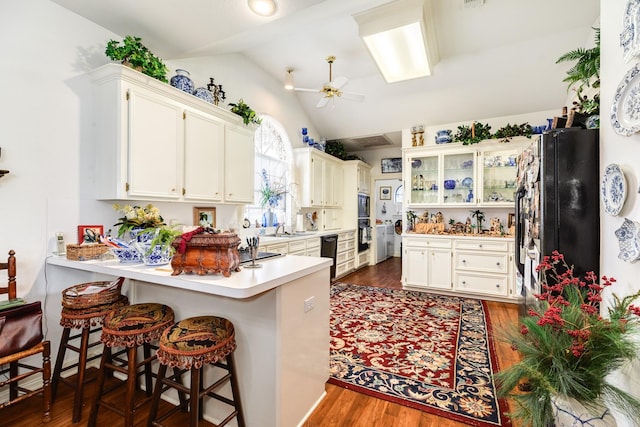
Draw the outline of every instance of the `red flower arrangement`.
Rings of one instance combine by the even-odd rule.
[[[616,282],[614,278],[604,276],[600,282],[593,272],[586,273],[583,278],[574,276],[573,267],[567,264],[562,254],[554,250],[551,256],[545,257],[538,267],[541,278],[541,294],[535,296],[539,303],[521,321],[519,326],[507,332],[506,338],[522,357],[520,362],[497,374],[500,394],[514,399],[518,404],[518,409],[512,415],[530,425],[542,427],[553,421],[551,397],[557,395],[573,398],[586,406],[607,403],[615,406],[637,423],[640,421],[640,401],[607,381],[607,375],[619,368],[626,362],[635,358],[640,348],[638,341],[633,335],[638,332],[640,324],[640,307],[630,304],[640,296],[640,292],[621,298],[614,294],[605,319],[600,313],[600,306],[603,300],[602,292]],[[515,390],[524,383],[529,391],[524,393]]]

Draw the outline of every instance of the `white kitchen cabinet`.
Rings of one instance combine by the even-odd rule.
[[[313,238],[306,239],[306,253],[305,251],[306,256],[311,256],[320,257],[321,255],[321,249],[320,238],[317,237]]]
[[[253,138],[254,126],[243,126],[241,117],[119,64],[108,64],[92,72],[95,94],[95,134],[96,168],[101,172],[96,174],[97,199],[102,200],[162,200],[242,203],[253,202],[253,161],[247,162],[247,158],[253,159]],[[246,166],[238,168],[240,158]]]
[[[515,246],[511,238],[493,238],[419,235],[413,236],[404,235],[403,240],[403,288],[435,289],[454,295],[465,295],[511,302],[517,301],[518,297],[515,291],[515,281],[512,254]]]
[[[426,288],[441,289],[452,289],[451,271],[451,240],[443,239],[405,237],[403,240],[403,285]]]
[[[386,225],[379,224],[381,225],[376,225],[375,229],[376,233],[376,263],[382,262],[387,259],[388,255],[387,250],[387,229]]]
[[[321,222],[320,224],[321,230],[326,231],[334,230],[342,228],[342,209],[328,208],[321,211]]]
[[[327,207],[338,208],[342,206],[343,202],[343,176],[342,161],[325,153],[313,148],[300,148],[294,150],[295,163],[300,183],[299,187],[298,202],[302,207]]]
[[[371,167],[368,164],[358,161],[357,171],[358,181],[358,185],[357,190],[359,193],[370,194]]]
[[[227,125],[225,128],[225,166],[224,170],[225,182],[225,201],[239,203],[253,203],[254,191],[254,159],[255,155],[254,138],[254,129],[242,126],[231,126]]]
[[[346,231],[338,234],[336,265],[336,278],[341,277],[351,272],[355,269],[355,247],[354,243],[355,231]]]
[[[185,111],[184,181],[183,195],[185,200],[204,201],[223,201],[224,179],[223,175],[225,159],[221,155],[224,151],[224,123],[210,116],[193,111]]]

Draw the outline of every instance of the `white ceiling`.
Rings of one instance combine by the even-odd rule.
[[[431,0],[440,59],[432,76],[388,85],[379,73],[358,35],[354,14],[385,3],[390,0],[277,0],[278,12],[271,18],[258,17],[249,11],[244,0],[51,0],[119,35],[138,35],[155,54],[167,60],[241,52],[275,78],[283,81],[286,67],[294,67],[295,86],[318,88],[328,79],[327,55],[336,55],[333,76],[347,76],[350,81],[343,90],[363,94],[367,97],[362,104],[341,99],[332,107],[316,108],[320,94],[297,92],[297,97],[318,132],[329,139],[346,139],[385,133],[399,145],[399,130],[416,124],[433,125],[561,108],[566,97],[566,87],[562,80],[568,65],[556,65],[555,61],[560,55],[585,43],[599,15],[600,0],[487,0],[482,7],[463,8],[463,0]]]

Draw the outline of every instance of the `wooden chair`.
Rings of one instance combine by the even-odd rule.
[[[41,394],[43,398],[43,421],[48,422],[51,418],[51,395],[50,380],[51,376],[50,355],[50,342],[41,339],[36,345],[31,344],[16,348],[12,354],[0,356],[0,367],[4,368],[0,372],[3,379],[0,383],[0,389],[9,386],[9,401],[0,404],[0,409],[16,403],[35,395]],[[7,263],[0,263],[0,270],[8,270],[8,286],[0,286],[0,294],[8,294],[9,300],[16,299],[16,260],[14,251],[10,249]],[[42,374],[42,384],[37,388],[27,389],[20,383],[22,381],[36,374]],[[42,366],[33,366],[26,363],[23,359],[42,353]],[[0,309],[0,319],[4,316]],[[6,308],[5,313],[12,309]]]

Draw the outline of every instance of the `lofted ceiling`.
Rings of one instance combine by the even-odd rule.
[[[328,69],[325,60],[328,55],[336,55],[333,76],[345,76],[350,80],[343,90],[366,95],[366,101],[359,103],[341,99],[323,109],[315,108],[320,94],[296,92],[296,96],[318,132],[328,139],[340,139],[350,151],[379,147],[400,146],[400,130],[419,124],[433,125],[561,108],[566,98],[566,86],[562,81],[567,64],[556,65],[555,61],[561,54],[585,44],[599,15],[600,0],[486,0],[480,7],[464,7],[465,0],[431,0],[440,60],[431,76],[398,83],[386,84],[358,36],[358,26],[351,15],[391,1],[387,0],[277,0],[278,10],[274,16],[267,18],[256,16],[249,11],[245,0],[109,0],[51,0],[117,34],[140,36],[153,52],[167,60],[241,52],[274,78],[283,81],[287,67],[293,67],[296,87],[316,88],[326,82]]]

